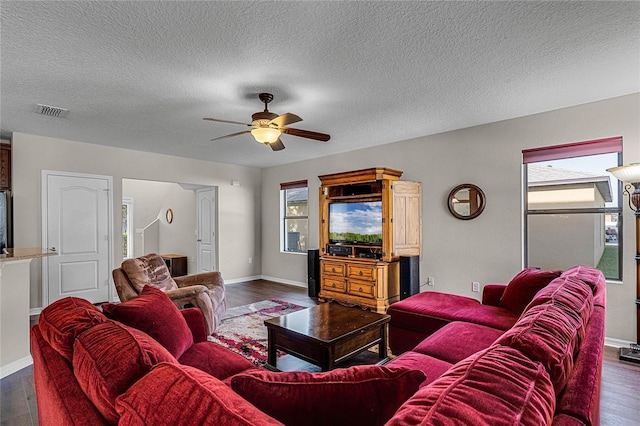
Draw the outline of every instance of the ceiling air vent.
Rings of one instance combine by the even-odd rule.
[[[41,104],[37,104],[35,110],[36,113],[44,115],[53,117],[62,118],[66,116],[69,110],[63,108],[45,105]]]

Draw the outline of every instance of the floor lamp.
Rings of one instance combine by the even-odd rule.
[[[624,192],[629,198],[629,206],[635,213],[635,226],[636,236],[635,241],[636,253],[635,257],[636,263],[636,298],[635,302],[636,306],[637,334],[636,343],[630,345],[630,348],[622,348],[620,352],[620,359],[622,360],[640,363],[640,163],[633,163],[629,165],[606,169],[615,177],[621,181],[625,182]]]

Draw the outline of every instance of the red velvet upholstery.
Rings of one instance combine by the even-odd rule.
[[[485,349],[495,342],[503,333],[503,331],[481,325],[456,321],[448,324],[433,334],[415,347],[412,351],[432,356],[438,359],[451,363],[456,363],[481,350]]]
[[[385,364],[389,367],[418,369],[426,375],[426,379],[421,383],[421,387],[426,386],[438,378],[452,367],[453,364],[428,355],[412,351],[408,351],[397,357],[387,364]]]
[[[441,377],[427,386],[422,388],[400,408],[387,424],[391,426],[460,424],[461,425],[492,425],[513,424],[537,426],[551,423],[555,407],[555,397],[549,377],[543,366],[530,360],[517,350],[507,347],[496,345],[457,364]]]
[[[432,334],[452,321],[461,321],[478,324],[501,330],[508,330],[516,321],[518,316],[505,308],[481,304],[478,300],[463,296],[434,292],[423,292],[392,304],[387,311],[391,318],[389,326],[389,342],[392,353],[397,355],[410,349],[426,337]],[[402,337],[398,334],[405,332]],[[404,340],[408,337],[410,341]]]
[[[73,343],[76,337],[84,331],[98,324],[107,320],[103,314],[93,305],[88,300],[73,297],[69,297],[57,301],[45,308],[41,313],[38,322],[40,331],[45,339],[51,346],[68,360],[71,361],[73,352]]]
[[[37,401],[38,424],[42,426],[70,424],[75,425],[98,426],[108,424],[92,402],[86,396],[75,377],[72,365],[62,354],[51,346],[43,336],[40,327],[36,326],[31,329],[31,352],[33,359],[33,370],[34,384]]]
[[[221,380],[222,380],[244,371],[255,369],[255,365],[245,358],[230,351],[226,348],[212,342],[205,341],[194,345],[187,350],[179,359],[181,364],[197,368]]]
[[[527,268],[522,271],[513,278],[508,284],[500,300],[499,306],[506,308],[515,314],[520,315],[538,292],[556,278],[563,272],[558,270],[554,271],[540,270],[533,268]]]
[[[77,380],[85,393],[107,420],[114,424],[118,422],[118,417],[115,410],[115,399],[157,364],[161,362],[177,363],[174,357],[156,341],[138,330],[113,321],[109,321],[95,326],[78,336],[74,344],[73,361],[73,366]],[[114,354],[113,348],[117,348]]]
[[[376,366],[357,366],[320,373],[297,372],[287,373],[273,372],[261,370],[238,374],[231,379],[231,388],[258,408],[287,425],[313,426],[338,425],[350,426],[355,424],[382,425],[391,417],[398,407],[414,394],[426,376],[420,371],[401,368],[392,368]]]
[[[199,370],[190,367],[167,364],[162,364],[140,380],[123,395],[118,398],[116,406],[120,419],[119,426],[140,425],[153,426],[158,425],[189,426],[194,425],[257,426],[283,425],[281,423],[263,413],[238,395],[222,382]]]
[[[483,288],[482,295],[482,305],[498,306],[501,298],[506,288],[506,284],[485,284]]]
[[[193,337],[184,317],[180,313],[178,309],[163,291],[153,287],[145,285],[137,298],[118,304],[103,304],[102,308],[106,316],[142,331],[152,337],[165,347],[174,357],[179,358],[187,349],[193,345]]]

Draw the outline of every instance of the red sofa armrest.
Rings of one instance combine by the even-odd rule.
[[[207,337],[205,320],[203,314],[199,308],[187,308],[179,310],[180,312],[186,320],[187,324],[193,335],[194,344],[202,342],[207,341]]]
[[[501,298],[507,286],[508,285],[502,284],[486,284],[483,289],[482,300],[482,305],[498,306]]]

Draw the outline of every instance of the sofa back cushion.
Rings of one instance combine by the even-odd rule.
[[[165,293],[151,286],[144,286],[139,296],[126,302],[118,304],[103,304],[102,308],[107,317],[142,331],[156,340],[171,353],[174,357],[179,358],[194,342],[192,333],[184,317]]]
[[[38,326],[43,337],[48,344],[70,362],[71,362],[73,354],[73,344],[77,336],[86,330],[96,325],[107,321],[107,318],[92,304],[88,301],[84,299],[73,297],[67,297],[56,301],[45,308],[41,313],[38,320]]]
[[[320,373],[298,372],[287,373],[256,370],[234,376],[231,380],[232,389],[261,410],[289,426],[299,425],[303,426],[346,425],[362,424],[371,425],[382,425],[390,418],[400,405],[416,392],[419,386],[427,378],[422,371],[404,368],[375,366],[357,366]]]
[[[517,315],[521,314],[527,305],[539,291],[560,275],[562,271],[556,270],[538,270],[534,268],[526,268],[516,275],[508,284],[500,300],[499,306],[507,309]]]
[[[145,256],[125,260],[121,266],[135,290],[139,293],[143,289],[144,285],[151,285],[163,291],[171,290],[178,288],[169,271],[163,259],[157,254],[153,253]]]
[[[495,345],[456,364],[446,373],[438,379],[417,391],[415,395],[403,404],[387,424],[391,426],[404,426],[434,424],[462,424],[485,425],[513,424],[538,426],[552,423],[555,406],[555,396],[549,376],[545,369],[540,363],[532,361],[515,349],[503,346]]]
[[[217,379],[197,369],[183,365],[161,364],[137,382],[125,393],[117,399],[116,408],[120,418],[120,425],[138,426],[169,425],[179,426],[202,425],[249,426],[283,426],[280,422],[266,415],[234,392],[226,385]],[[269,398],[278,398],[276,394],[271,394]]]
[[[578,265],[564,271],[561,277],[573,277],[585,283],[592,289],[594,296],[594,305],[597,306],[605,307],[606,303],[606,281],[602,272],[595,268],[582,265]]]
[[[73,363],[76,379],[87,396],[107,420],[113,424],[117,423],[118,418],[115,408],[115,399],[157,364],[161,362],[177,363],[176,359],[156,341],[140,331],[114,321],[108,321],[94,327],[79,335],[74,344]]]

